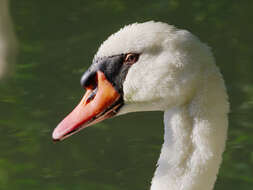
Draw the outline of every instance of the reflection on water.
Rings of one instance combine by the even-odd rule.
[[[154,19],[170,23],[191,31],[211,46],[225,79],[230,97],[231,107],[229,133],[227,147],[216,185],[215,190],[228,189],[232,190],[245,189],[252,189],[253,181],[253,129],[252,125],[253,103],[252,73],[253,69],[252,39],[253,27],[251,23],[253,1],[234,1],[224,0],[208,2],[199,0],[189,1],[185,0],[133,1],[113,0],[97,1],[69,0],[54,1],[10,0],[10,12],[13,19],[15,31],[19,41],[20,52],[15,67],[16,72],[12,77],[0,84],[0,189],[18,190],[23,189],[60,190],[129,189],[135,190],[148,189],[160,151],[163,127],[162,114],[157,112],[131,114],[126,116],[107,121],[85,130],[62,143],[54,144],[51,140],[51,133],[56,124],[76,105],[84,92],[78,82],[83,71],[90,65],[93,56],[99,45],[107,36],[126,24]]]
[[[13,30],[12,22],[9,14],[8,1],[9,0],[1,0],[0,3],[0,80],[8,71],[8,67],[10,70],[10,64],[14,64],[13,63],[15,59],[16,51],[16,39]]]

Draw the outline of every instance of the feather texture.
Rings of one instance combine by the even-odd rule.
[[[216,66],[213,56],[209,48],[196,37],[186,30],[180,30],[174,27],[164,23],[151,21],[145,23],[128,25],[109,37],[100,47],[95,57],[99,57],[110,56],[125,53],[140,53],[141,55],[138,61],[129,70],[123,85],[124,97],[125,106],[121,110],[119,114],[140,111],[163,110],[164,114],[165,131],[164,142],[158,162],[158,166],[152,181],[151,190],[210,190],[213,188],[221,161],[226,141],[228,121],[227,116],[229,109],[228,100],[225,85],[219,70]]]

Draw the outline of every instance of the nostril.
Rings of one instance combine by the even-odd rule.
[[[89,70],[85,72],[81,78],[80,82],[82,87],[86,88],[87,89],[95,89],[97,86],[97,76],[96,72],[90,72]]]
[[[93,90],[90,94],[86,101],[86,105],[87,104],[95,98],[97,92],[97,88]]]

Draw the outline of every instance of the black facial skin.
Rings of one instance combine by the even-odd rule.
[[[96,88],[96,72],[98,71],[102,71],[105,75],[107,79],[113,86],[117,91],[123,98],[123,83],[126,77],[128,71],[132,64],[127,64],[126,59],[127,54],[119,54],[121,55],[116,55],[108,57],[98,58],[94,60],[92,64],[89,68],[83,75],[81,79],[81,85],[85,88],[89,86]],[[139,55],[137,54],[132,54],[137,56]],[[139,57],[137,57],[136,62],[138,58]]]

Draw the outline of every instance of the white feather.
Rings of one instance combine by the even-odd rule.
[[[179,30],[174,27],[164,23],[150,21],[145,23],[137,24],[133,24],[125,27],[111,36],[102,44],[95,57],[109,56],[124,53],[140,53],[141,55],[137,63],[132,66],[128,72],[123,86],[125,106],[121,110],[120,114],[138,111],[161,110],[165,111],[164,117],[165,129],[164,143],[158,163],[158,167],[152,181],[151,190],[211,190],[214,185],[225,146],[227,127],[228,126],[227,115],[229,108],[225,86],[221,74],[216,66],[212,54],[207,46],[199,41],[196,37],[186,30]]]

